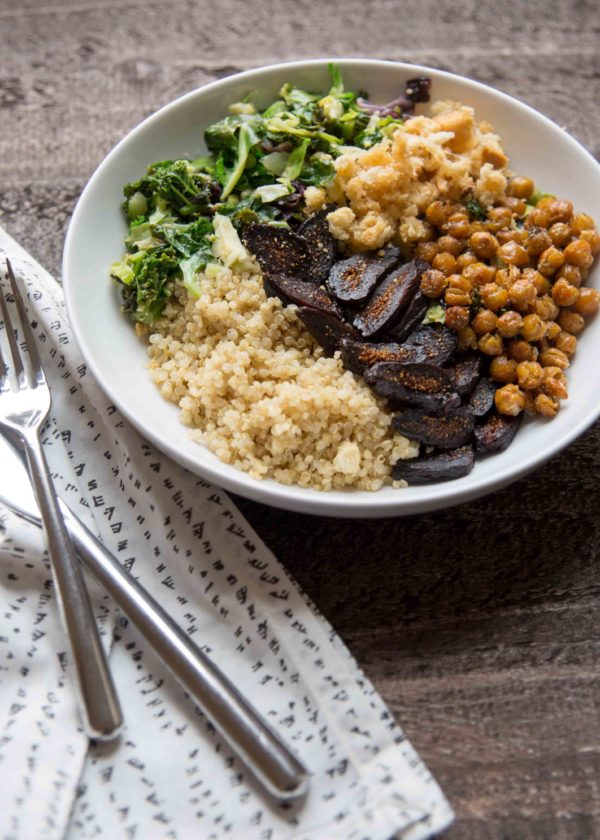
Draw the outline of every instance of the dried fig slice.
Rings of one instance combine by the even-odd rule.
[[[328,208],[311,215],[298,229],[296,234],[303,238],[307,245],[307,254],[303,272],[303,276],[306,281],[318,284],[326,282],[335,259],[336,251],[336,241],[330,232],[327,220],[327,214],[332,211]]]
[[[266,279],[271,290],[285,303],[293,303],[331,313],[339,318],[343,318],[343,312],[337,303],[326,290],[314,284],[295,278],[269,274]]]
[[[408,307],[419,285],[421,275],[429,265],[421,260],[415,259],[403,265],[396,269],[382,281],[363,310],[354,320],[354,325],[365,338],[370,338],[394,326],[399,320]]]
[[[375,251],[359,253],[349,258],[337,262],[332,266],[327,282],[327,286],[331,293],[341,302],[349,306],[361,306],[368,298],[381,279],[388,272],[398,265],[402,256],[399,248],[389,247],[382,252]]]
[[[468,404],[476,419],[482,419],[490,412],[494,405],[494,401],[496,388],[492,381],[486,378],[481,378],[477,384],[470,397]]]
[[[426,363],[415,363],[401,364],[393,362],[379,362],[365,371],[364,379],[378,394],[391,400],[400,405],[407,405],[427,411],[433,414],[443,412],[460,404],[460,397],[453,390],[451,382],[446,372],[440,368]]]
[[[505,415],[501,415],[494,411],[484,423],[475,429],[475,448],[478,453],[496,453],[504,451],[512,442],[516,434],[522,418],[522,414],[515,417]]]
[[[242,241],[248,249],[256,258],[261,268],[264,273],[294,277],[301,277],[306,261],[307,245],[306,241],[288,228],[265,224],[255,223],[249,225],[242,234]]]
[[[428,362],[431,364],[441,366],[447,363],[453,355],[457,347],[458,340],[456,332],[441,324],[431,324],[419,327],[410,334],[402,344],[403,347],[412,348],[419,351],[419,358],[414,361]]]
[[[470,354],[459,359],[452,368],[446,369],[455,390],[462,396],[470,394],[475,387],[481,376],[483,364],[481,356],[476,354]]]
[[[337,317],[331,313],[306,307],[298,307],[297,314],[313,337],[323,348],[326,354],[332,356],[340,347],[343,338],[356,339],[361,338],[351,325]]]
[[[341,356],[345,368],[359,374],[363,374],[370,367],[380,362],[394,362],[403,364],[426,361],[420,357],[420,347],[405,347],[396,343],[384,343],[378,344],[344,338],[341,343]]]
[[[423,484],[460,478],[470,473],[473,468],[475,459],[473,448],[467,445],[449,451],[424,455],[415,459],[399,460],[392,469],[393,480],[404,479],[410,484]]]
[[[394,428],[411,439],[443,449],[452,449],[463,446],[469,439],[473,433],[474,427],[474,416],[466,406],[449,410],[444,416],[432,416],[418,410],[405,410],[394,415],[392,420]]]
[[[389,333],[399,341],[403,341],[420,325],[431,302],[418,288],[415,294],[405,313],[398,324]]]

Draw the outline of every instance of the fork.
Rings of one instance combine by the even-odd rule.
[[[9,362],[12,366],[16,390],[11,389],[9,370],[0,349],[0,432],[11,431],[18,435],[26,454],[32,485],[46,533],[48,550],[60,613],[70,644],[77,680],[83,725],[88,737],[95,740],[108,740],[118,735],[123,723],[123,717],[93,614],[83,575],[64,523],[40,439],[40,431],[48,416],[51,400],[41,361],[20,292],[10,262],[6,259],[6,267],[16,308],[18,325],[22,339],[21,346],[28,351],[31,373],[26,371],[2,288],[0,288],[0,311],[6,330]]]

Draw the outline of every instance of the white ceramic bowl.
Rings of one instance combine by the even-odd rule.
[[[76,207],[66,239],[63,276],[68,314],[81,350],[96,379],[125,416],[154,444],[193,472],[235,493],[267,504],[308,513],[347,517],[377,517],[418,513],[463,502],[508,484],[547,460],[583,432],[600,415],[600,367],[595,356],[600,343],[600,318],[591,322],[581,337],[575,360],[568,373],[570,398],[552,421],[537,420],[524,423],[511,447],[502,454],[479,460],[469,476],[453,481],[398,490],[386,487],[377,492],[347,491],[320,492],[267,480],[259,481],[221,462],[203,446],[191,441],[187,429],[180,424],[176,407],[162,399],[145,372],[146,352],[120,308],[119,292],[108,276],[109,265],[122,255],[125,224],[119,209],[124,184],[141,176],[147,165],[157,160],[198,155],[203,152],[203,128],[226,115],[228,104],[258,90],[266,106],[286,80],[316,91],[328,88],[327,60],[316,60],[281,64],[246,72],[205,86],[165,106],[128,134],[110,153],[91,178]],[[500,134],[514,171],[532,177],[539,189],[573,201],[576,208],[600,220],[600,166],[573,138],[532,108],[490,88],[470,80],[425,67],[359,59],[335,60],[341,66],[347,89],[366,89],[375,101],[386,102],[398,95],[407,79],[422,74],[432,77],[432,99],[449,97],[475,107],[477,118],[490,120]],[[599,270],[596,266],[590,283],[598,285]]]

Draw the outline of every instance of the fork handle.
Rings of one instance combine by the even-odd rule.
[[[39,436],[34,429],[22,435],[32,485],[46,533],[48,550],[60,612],[70,645],[77,678],[84,729],[89,738],[96,740],[110,740],[118,735],[123,723],[123,716],[102,645],[81,568],[66,529]]]
[[[270,794],[278,799],[294,799],[304,795],[308,785],[308,771],[280,737],[211,659],[200,649],[166,611],[116,559],[70,510],[62,501],[61,506],[69,532],[81,558],[97,580],[113,598],[124,614],[132,621],[193,699],[204,711],[220,733],[256,776]]]

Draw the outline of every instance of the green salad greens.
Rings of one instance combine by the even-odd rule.
[[[261,112],[251,100],[231,104],[228,116],[207,128],[203,136],[210,155],[194,160],[168,160],[152,164],[142,178],[125,186],[123,209],[128,220],[127,253],[111,267],[111,276],[123,286],[124,309],[140,323],[151,325],[160,315],[172,292],[174,278],[181,278],[192,295],[196,289],[196,275],[211,262],[220,262],[236,268],[253,266],[239,238],[239,232],[252,221],[294,227],[304,218],[302,195],[307,186],[325,187],[334,177],[334,160],[350,146],[368,148],[392,132],[419,99],[417,93],[412,100],[402,97],[386,106],[373,106],[360,92],[346,91],[338,66],[330,65],[331,87],[325,95],[306,91],[287,83],[282,87],[276,100]]]

